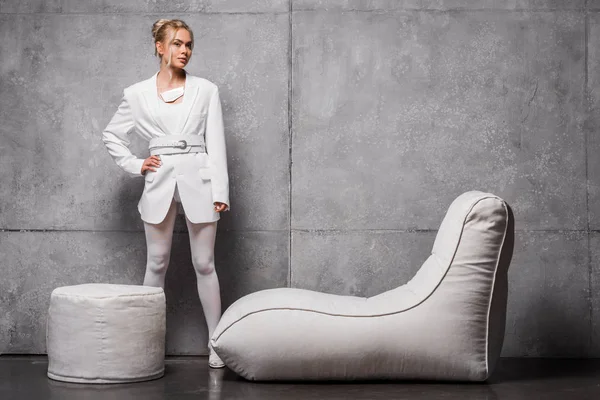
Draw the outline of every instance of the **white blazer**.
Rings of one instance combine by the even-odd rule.
[[[156,172],[146,171],[144,190],[138,204],[141,219],[149,223],[160,223],[164,219],[172,201],[176,185],[185,214],[194,223],[217,221],[221,217],[214,209],[214,202],[226,203],[229,208],[229,187],[226,151],[221,104],[217,86],[208,80],[186,73],[185,91],[182,106],[181,132],[170,132],[158,116],[159,100],[156,83],[157,73],[150,78],[125,88],[121,104],[102,134],[102,139],[109,153],[119,167],[133,176],[143,176],[141,170],[144,160],[133,155],[129,149],[130,141],[128,137],[133,131],[146,140],[165,135],[200,135],[205,141],[206,153],[194,153],[171,155],[161,155],[162,165],[156,168]]]

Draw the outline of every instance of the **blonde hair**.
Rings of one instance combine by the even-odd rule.
[[[167,32],[170,30],[172,33],[167,43],[170,53],[170,44],[174,39],[178,30],[181,29],[185,29],[189,32],[192,42],[191,47],[193,50],[194,38],[193,33],[191,29],[184,21],[177,19],[158,19],[153,25],[152,30],[152,34],[154,41],[155,50],[154,55],[160,57],[156,48],[156,43],[159,42],[164,43],[167,36]],[[171,60],[171,56],[169,53],[169,60],[167,65],[170,65]]]

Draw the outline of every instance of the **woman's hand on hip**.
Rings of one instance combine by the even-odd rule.
[[[224,203],[218,202],[214,202],[214,208],[216,212],[219,212],[226,211],[228,206]]]
[[[141,171],[141,174],[144,175],[147,170],[154,171],[155,173],[156,169],[152,167],[160,167],[162,163],[159,155],[152,155],[144,160]]]

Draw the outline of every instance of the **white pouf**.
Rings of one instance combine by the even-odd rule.
[[[83,383],[114,383],[137,382],[159,378],[164,375],[165,338],[166,328],[166,306],[163,288],[132,285],[104,284],[83,284],[56,288],[51,295],[47,325],[48,378],[61,381]]]

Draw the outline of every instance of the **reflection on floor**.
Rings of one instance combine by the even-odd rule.
[[[70,384],[51,380],[46,377],[47,358],[39,356],[0,356],[0,399],[58,399],[62,400],[81,399],[91,400],[110,399],[133,399],[156,400],[203,399],[216,400],[227,399],[261,400],[280,399],[308,399],[312,400],[329,399],[415,399],[476,400],[509,399],[543,400],[566,399],[572,400],[600,399],[600,360],[514,359],[502,359],[494,376],[487,383],[391,382],[324,382],[318,383],[298,382],[258,383],[246,381],[227,369],[214,370],[207,367],[207,357],[186,357],[168,358],[165,377],[144,383],[100,385]]]

